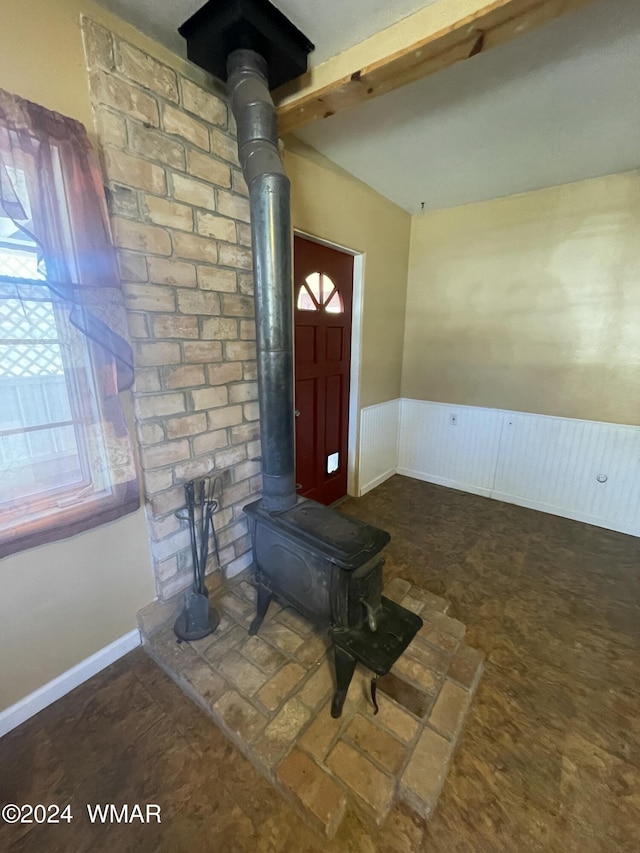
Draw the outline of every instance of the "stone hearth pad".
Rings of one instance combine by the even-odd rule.
[[[257,637],[249,637],[247,630],[255,611],[255,590],[245,574],[211,601],[221,615],[220,627],[210,637],[191,643],[177,643],[171,624],[143,637],[148,654],[194,699],[313,827],[331,838],[350,805],[380,826],[384,823],[395,800],[402,800],[424,818],[429,818],[435,807],[482,669],[482,654],[464,644],[465,625],[447,615],[449,602],[397,577],[386,586],[384,594],[421,616],[425,624],[390,674],[378,679],[379,714],[374,715],[370,695],[371,673],[359,665],[349,689],[342,716],[335,721],[330,715],[330,700],[334,687],[329,635],[318,631],[292,609],[272,603]]]

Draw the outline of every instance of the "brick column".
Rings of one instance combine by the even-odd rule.
[[[118,253],[136,365],[136,379],[133,394],[148,523],[158,596],[165,600],[187,586],[192,578],[188,531],[174,514],[184,503],[183,483],[188,480],[212,474],[223,478],[222,504],[214,519],[219,538],[221,567],[230,576],[251,565],[251,551],[243,505],[261,489],[255,346],[254,306],[247,189],[238,166],[235,140],[225,97],[212,92],[87,18],[83,18],[83,33],[96,126],[106,181],[114,239]],[[212,556],[208,571],[217,568]]]

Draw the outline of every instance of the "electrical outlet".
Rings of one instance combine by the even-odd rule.
[[[450,425],[454,426],[458,424],[458,415],[454,413],[451,413],[449,419]]]

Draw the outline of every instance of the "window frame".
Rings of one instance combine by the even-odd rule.
[[[91,394],[93,406],[100,410],[100,395],[95,365],[95,346],[79,332],[73,330],[63,308],[53,300],[42,299],[52,305],[58,334],[57,338],[72,417],[70,421],[42,423],[32,428],[16,430],[15,434],[23,434],[28,431],[45,430],[57,425],[73,426],[80,465],[83,476],[82,480],[29,495],[4,499],[0,494],[0,532],[17,525],[25,536],[37,536],[40,528],[49,526],[52,515],[56,519],[55,523],[65,525],[75,518],[79,507],[110,516],[110,509],[106,506],[113,491],[113,487],[98,490],[96,486],[96,471],[90,467],[86,426],[92,415],[85,400],[79,379],[80,371],[72,366],[69,355],[70,346],[65,340],[65,333],[74,335],[76,347],[82,348],[83,357],[81,369],[85,387]],[[15,279],[9,276],[0,275],[0,284],[24,283],[24,279]],[[32,280],[31,284],[46,284],[46,278],[42,280]],[[11,433],[0,429],[0,437]],[[0,334],[0,345],[6,340]]]
[[[50,442],[57,452],[48,457],[46,441],[41,442],[51,469],[44,471],[42,489],[37,490],[37,457],[31,456],[32,445],[22,457],[32,464],[16,465],[17,481],[25,471],[25,492],[34,484],[33,494],[3,494],[0,506],[0,558],[88,530],[137,510],[140,505],[137,460],[132,434],[118,394],[133,383],[133,357],[127,334],[123,295],[109,225],[101,176],[84,127],[77,122],[0,90],[0,169],[6,184],[0,184],[0,251],[36,253],[38,269],[25,276],[0,274],[0,299],[51,303],[53,309],[64,384],[67,394],[71,419],[27,425],[29,418],[16,396],[23,428],[14,434],[47,430],[56,425],[73,427],[73,441],[60,433]],[[70,484],[48,487],[65,467],[55,469],[55,459],[69,452],[80,477]],[[40,400],[41,411],[52,412],[44,391]],[[25,334],[25,345],[44,343]]]
[[[314,271],[305,277],[304,281],[299,285],[295,303],[296,310],[309,313],[318,312],[328,314],[341,314],[345,311],[343,299],[338,287],[330,276],[326,272]],[[312,302],[312,307],[301,304],[305,295]],[[315,276],[318,280],[318,295],[314,291],[314,283],[311,281]],[[337,299],[339,308],[330,308],[332,302]],[[329,288],[325,292],[325,281],[329,282]]]

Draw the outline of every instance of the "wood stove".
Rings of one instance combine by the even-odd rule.
[[[294,470],[293,295],[291,261],[290,185],[278,151],[277,118],[269,90],[304,73],[312,43],[267,0],[211,0],[178,29],[187,41],[188,58],[216,76],[226,79],[237,127],[239,158],[249,190],[255,286],[258,376],[261,431],[263,498],[245,508],[250,520],[258,594],[257,614],[249,632],[257,633],[273,596],[293,605],[307,617],[331,630],[335,649],[336,683],[331,715],[339,717],[357,661],[373,670],[372,699],[375,707],[375,676],[386,673],[406,648],[423,622],[419,617],[382,596],[382,550],[390,538],[386,532],[296,495]]]
[[[257,633],[273,596],[291,604],[314,623],[330,628],[334,644],[336,668],[336,688],[332,704],[332,716],[340,716],[356,663],[360,661],[376,674],[372,683],[372,697],[375,708],[375,677],[386,673],[404,650],[422,624],[420,618],[382,596],[384,560],[380,553],[391,538],[387,532],[307,499],[299,498],[294,507],[281,513],[269,513],[258,500],[245,508],[250,518],[258,592],[257,614],[250,628],[251,635]]]

